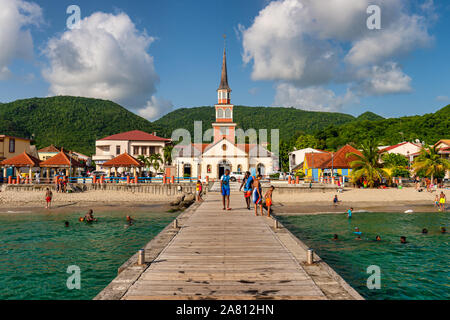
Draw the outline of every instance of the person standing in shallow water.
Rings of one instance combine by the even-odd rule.
[[[53,195],[51,190],[48,188],[46,188],[46,195],[45,193],[46,201],[46,209],[50,209],[51,207],[52,195]]]
[[[223,210],[227,210],[229,211],[231,210],[230,205],[230,170],[226,169],[224,174],[221,178],[221,189],[223,200]]]

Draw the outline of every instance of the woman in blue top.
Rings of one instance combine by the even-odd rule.
[[[230,175],[230,170],[226,168],[225,173],[221,178],[221,190],[223,198],[223,210],[231,210],[230,206],[229,208],[230,200],[230,178],[229,173]],[[227,200],[227,204],[225,207],[225,200]]]

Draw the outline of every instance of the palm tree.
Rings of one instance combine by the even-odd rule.
[[[172,145],[168,145],[163,148],[163,152],[165,164],[170,165],[172,164],[172,153],[174,146]]]
[[[157,153],[158,154],[152,154],[149,158],[149,160],[151,164],[154,168],[156,172],[158,172],[160,168],[160,164],[163,163],[163,158],[162,160],[161,154]]]
[[[144,155],[139,155],[137,159],[144,164],[145,168],[145,169],[149,169],[151,165],[150,159]]]
[[[379,152],[377,144],[374,140],[370,140],[365,142],[361,146],[361,154],[351,152],[346,155],[347,158],[351,158],[356,159],[350,162],[350,165],[352,169],[351,175],[354,183],[364,177],[367,181],[370,188],[373,188],[377,182],[380,183],[385,175],[386,175],[379,160]]]
[[[412,166],[416,174],[423,171],[426,176],[431,176],[431,181],[433,182],[435,176],[439,175],[447,170],[450,170],[450,161],[441,157],[439,154],[439,149],[434,146],[428,149],[422,148],[419,156],[415,160],[413,166]]]

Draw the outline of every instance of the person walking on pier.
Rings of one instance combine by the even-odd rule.
[[[253,182],[254,182],[254,178],[253,177],[249,171],[247,171],[240,187],[239,191],[241,191],[243,187],[244,189],[244,197],[246,201],[248,211],[249,209],[250,211],[251,198]]]
[[[229,211],[231,210],[230,205],[230,170],[226,169],[224,174],[221,178],[221,189],[223,200],[223,210],[227,210]]]
[[[263,215],[262,198],[262,191],[261,182],[262,176],[260,175],[258,175],[253,185],[253,202],[255,206],[255,215],[258,216],[258,206],[260,207],[261,215],[262,216]]]

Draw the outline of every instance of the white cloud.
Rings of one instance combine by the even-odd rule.
[[[441,95],[443,96],[438,96],[437,95],[436,100],[442,102],[446,102],[450,101],[450,97],[446,96],[445,96]]]
[[[161,116],[168,113],[172,111],[173,107],[173,104],[169,101],[161,98],[157,98],[153,95],[149,101],[148,101],[146,106],[143,108],[138,110],[138,114],[144,118],[148,119],[149,120],[155,120]]]
[[[304,110],[315,111],[340,111],[344,106],[349,105],[358,101],[357,97],[353,95],[352,91],[347,91],[344,95],[338,96],[331,90],[326,89],[322,87],[318,87],[298,88],[291,84],[287,83],[282,83],[277,86],[277,91],[274,104],[275,106],[292,107]]]
[[[359,90],[363,89],[363,92],[375,95],[380,95],[402,93],[412,92],[411,83],[412,79],[402,72],[402,71],[396,63],[391,62],[381,66],[373,66],[368,70],[361,70],[360,74],[364,74],[361,78],[365,78],[361,84]]]
[[[42,10],[36,3],[19,0],[0,0],[0,42],[1,46],[0,51],[0,80],[9,78],[11,75],[9,68],[14,59],[28,59],[32,58],[34,49],[32,37],[30,31],[27,27],[33,26],[38,26],[42,21]]]
[[[82,20],[80,29],[69,30],[49,40],[45,53],[50,62],[49,67],[43,71],[43,76],[50,84],[50,94],[57,95],[69,95],[91,97],[113,100],[135,111],[143,107],[147,108],[156,101],[151,97],[155,94],[159,78],[155,70],[153,57],[146,51],[155,39],[143,31],[139,31],[126,13],[110,14],[97,12]]]
[[[312,91],[317,93],[318,87],[334,83],[345,84],[350,88],[358,88],[357,95],[375,95],[411,92],[411,78],[403,73],[398,63],[399,58],[419,48],[427,46],[434,40],[428,31],[428,23],[434,7],[433,1],[428,0],[413,13],[411,7],[402,0],[360,0],[356,1],[340,0],[319,1],[315,0],[280,0],[271,2],[262,9],[248,28],[239,25],[244,50],[243,60],[246,65],[252,63],[252,80],[271,80],[281,82],[277,90],[286,91],[287,84],[292,89],[306,89],[312,87]],[[366,21],[369,16],[366,11],[369,5],[381,6],[381,22],[382,30],[368,30]],[[295,94],[290,94],[293,104],[299,104]],[[326,102],[318,105],[333,105]]]

